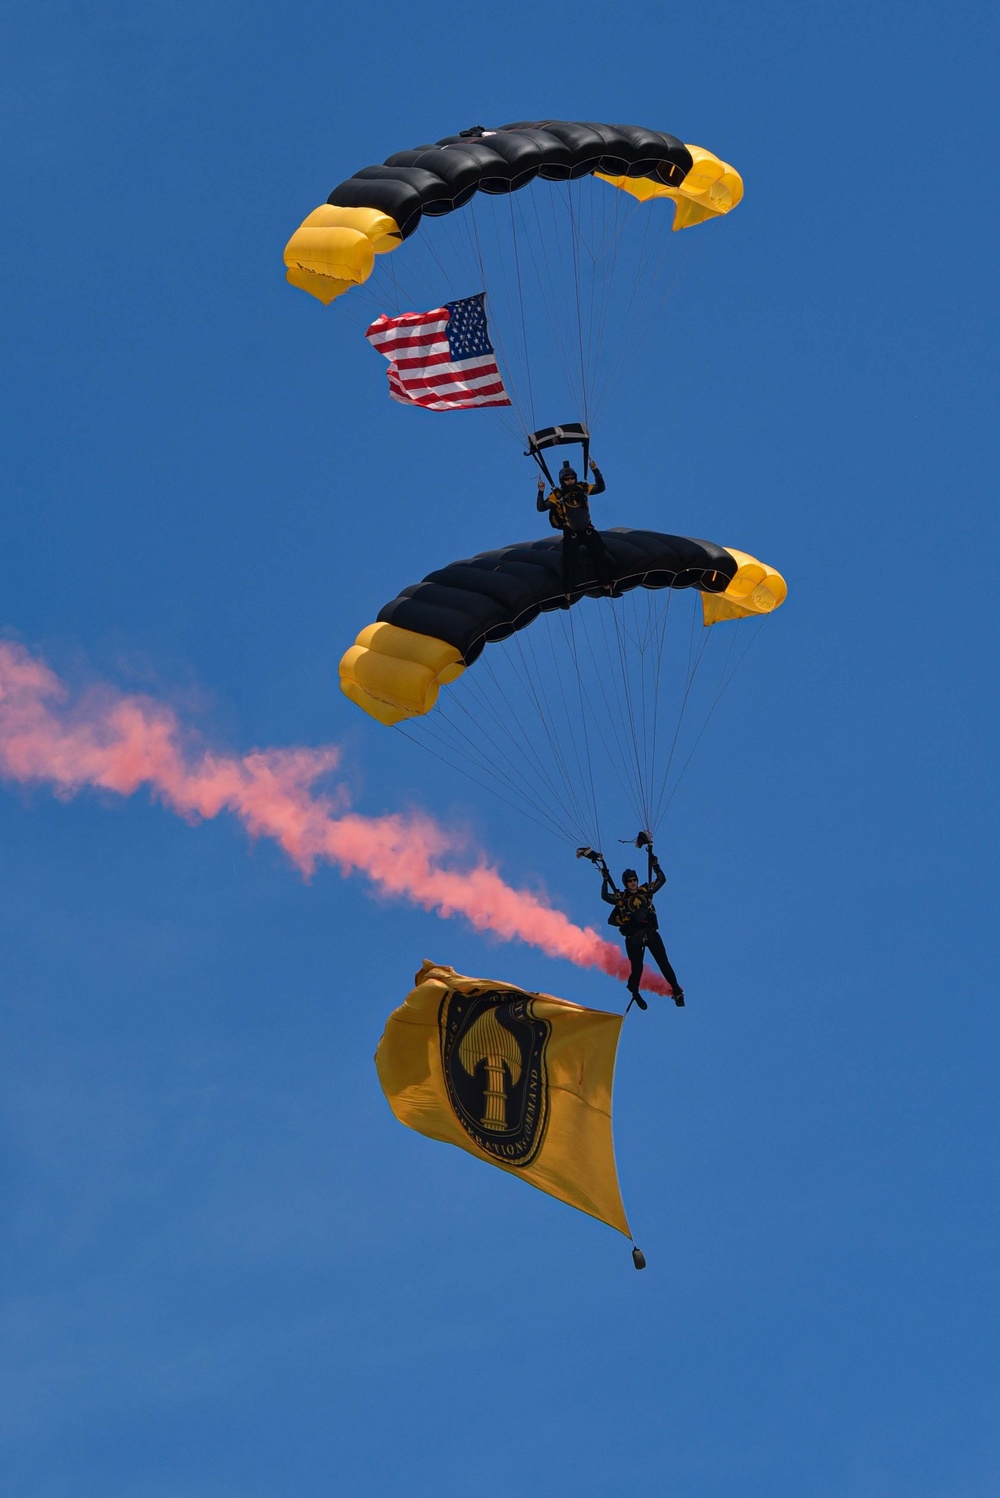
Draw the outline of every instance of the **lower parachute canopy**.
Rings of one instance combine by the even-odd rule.
[[[435,706],[441,686],[454,682],[479,656],[486,644],[503,641],[532,624],[541,614],[571,607],[585,597],[599,598],[604,591],[591,572],[567,596],[564,591],[561,540],[555,537],[514,545],[461,560],[429,574],[382,608],[375,623],[362,630],[340,662],[340,685],[346,696],[377,721],[391,725],[429,713]],[[651,590],[695,588],[702,594],[703,624],[769,613],[783,602],[788,588],[779,573],[748,555],[707,541],[617,527],[600,533],[609,559],[614,597],[640,587]]]
[[[341,690],[365,713],[573,847],[601,847],[602,824],[637,825],[652,833],[660,826],[716,707],[767,617],[786,597],[785,581],[776,571],[745,553],[701,540],[641,530],[613,529],[601,531],[611,582],[601,586],[589,555],[566,597],[561,539],[555,536],[487,552],[434,571],[384,606],[376,622],[363,629],[340,663]],[[717,650],[706,648],[718,634],[724,638]],[[729,629],[702,628],[731,620]]]

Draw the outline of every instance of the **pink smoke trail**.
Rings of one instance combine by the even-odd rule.
[[[218,753],[204,747],[167,706],[145,696],[122,694],[109,686],[89,690],[76,701],[50,668],[19,645],[0,642],[0,776],[19,783],[50,785],[57,796],[69,796],[89,786],[129,797],[146,784],[152,795],[187,820],[212,819],[224,810],[234,814],[252,836],[273,838],[306,877],[320,860],[336,865],[344,876],[362,871],[383,894],[408,900],[443,917],[462,915],[477,930],[520,941],[585,968],[597,968],[617,979],[626,979],[630,967],[624,953],[590,928],[579,927],[533,892],[509,886],[481,854],[472,866],[453,867],[444,861],[465,850],[460,839],[428,817],[416,814],[365,817],[348,809],[345,791],[317,792],[316,782],[337,767],[337,747],[258,750],[242,755]],[[643,987],[669,995],[670,988],[658,975],[644,976]]]

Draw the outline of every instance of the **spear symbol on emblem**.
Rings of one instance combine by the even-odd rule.
[[[487,1077],[484,1115],[481,1121],[484,1128],[499,1131],[506,1129],[506,1088],[504,1074],[505,1063],[510,1076],[511,1086],[516,1085],[522,1070],[520,1049],[513,1034],[500,1024],[493,1009],[481,1014],[463,1038],[459,1047],[459,1061],[470,1077],[474,1076],[477,1065],[483,1060],[486,1065]]]

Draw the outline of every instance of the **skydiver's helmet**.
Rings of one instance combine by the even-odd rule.
[[[561,488],[568,484],[577,482],[577,475],[576,471],[568,462],[564,462],[559,472],[559,483]]]
[[[622,883],[627,886],[629,880],[634,878],[638,884],[638,874],[634,869],[628,868],[622,872]]]

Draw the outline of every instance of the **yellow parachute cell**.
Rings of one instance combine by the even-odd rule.
[[[440,686],[455,681],[465,669],[460,651],[443,641],[386,623],[375,623],[364,628],[340,662],[340,686],[345,695],[376,720],[390,726],[409,718],[426,714],[436,703]]]
[[[613,186],[630,194],[641,202],[665,198],[672,199],[676,205],[673,227],[676,231],[727,213],[741,201],[744,190],[741,176],[733,167],[705,149],[692,145],[688,145],[694,164],[682,183],[674,188],[645,177],[611,176],[597,171],[594,175]]]
[[[703,621],[706,627],[721,621],[768,614],[781,605],[787,595],[787,585],[784,578],[776,570],[748,555],[732,548],[725,548],[739,565],[736,573],[723,593],[702,593]]]
[[[308,215],[289,240],[284,252],[287,280],[327,304],[356,285],[363,284],[372,273],[375,255],[393,250],[402,242],[398,227],[390,216],[371,208],[347,208],[324,204]]]

